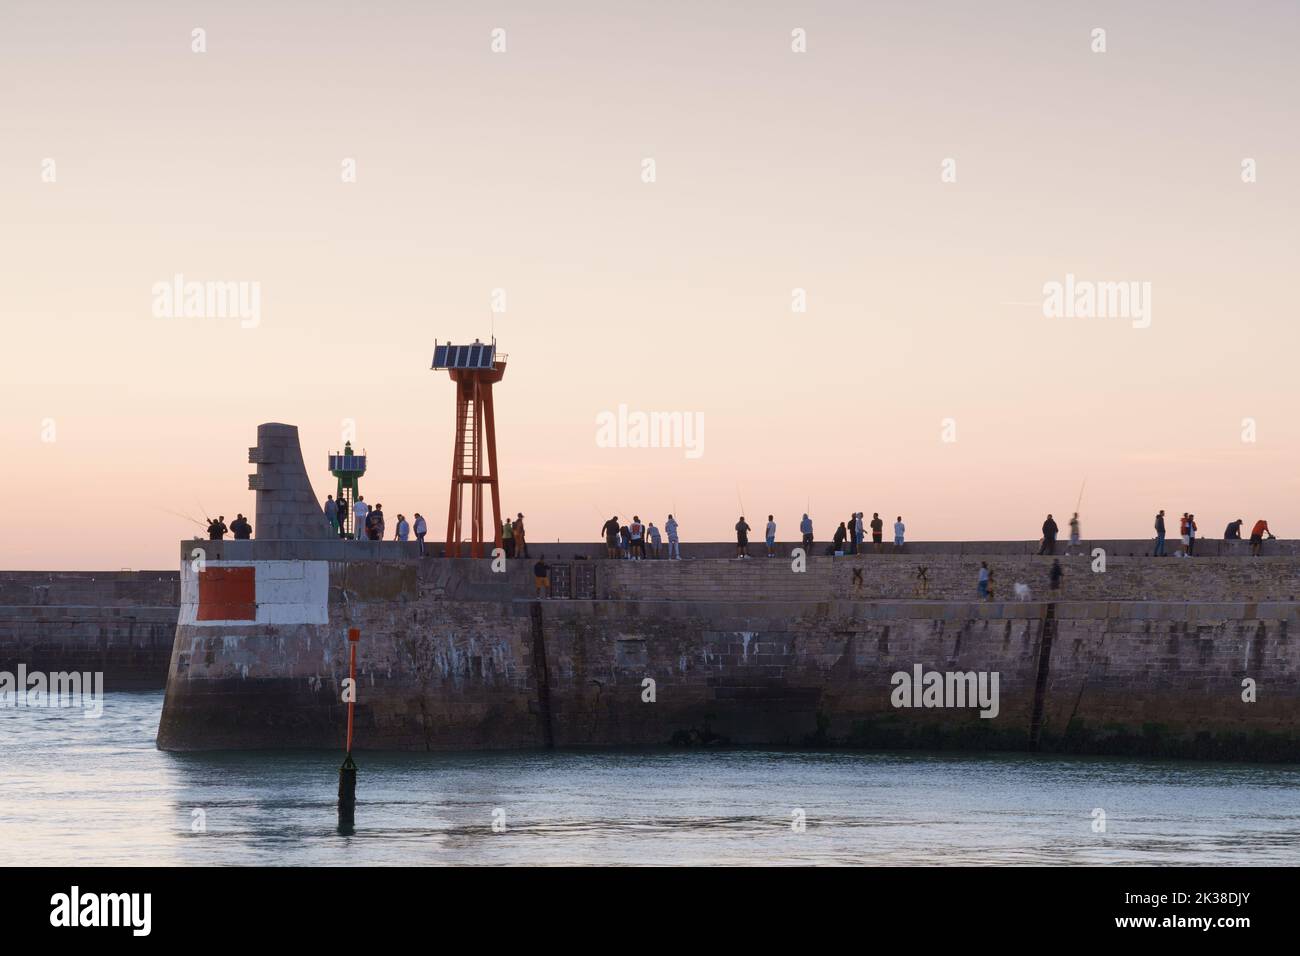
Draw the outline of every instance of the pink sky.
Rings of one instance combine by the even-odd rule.
[[[388,5],[143,3],[62,5],[10,0],[0,32],[0,305],[8,356],[0,393],[9,503],[0,522],[0,568],[170,568],[192,526],[172,512],[253,513],[246,457],[260,421],[297,423],[318,494],[334,490],[324,465],[349,418],[372,461],[362,492],[390,513],[422,511],[442,537],[451,454],[453,385],[428,367],[434,341],[497,337],[511,364],[496,396],[504,507],[527,513],[532,540],[593,539],[608,513],[662,520],[675,507],[685,540],[729,538],[742,498],[752,525],[772,511],[788,536],[808,502],[824,536],[852,510],[904,515],[913,539],[1034,538],[1045,512],[1068,516],[1085,477],[1084,534],[1144,537],[1156,509],[1196,511],[1204,534],[1219,535],[1228,519],[1266,517],[1281,537],[1300,536],[1295,293],[1300,201],[1300,15],[1293,4],[1091,4],[1087,10],[1022,3],[755,4],[717,10],[677,1],[610,11],[608,3]],[[261,321],[153,317],[152,288],[174,276],[259,283]],[[704,454],[692,460],[683,449],[597,447],[596,418],[619,407],[703,415]],[[1044,317],[1043,286],[1069,274],[1081,280],[1151,283],[1151,320]],[[190,52],[193,28],[206,29],[207,53]],[[807,312],[791,311],[794,288],[807,290]],[[807,53],[791,51],[793,29],[806,30]],[[957,182],[940,181],[944,159],[956,159]],[[1095,27],[1106,29],[1106,53],[1091,52]],[[346,158],[356,159],[357,182],[341,182]],[[496,27],[506,30],[506,53],[491,52]],[[492,289],[508,302],[490,325]],[[944,418],[955,420],[956,442],[941,441]],[[1257,182],[1242,182],[1244,159],[1255,160]]]

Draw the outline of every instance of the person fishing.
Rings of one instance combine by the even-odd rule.
[[[737,537],[737,552],[736,557],[739,559],[745,559],[749,557],[748,552],[748,535],[751,529],[742,514],[735,526]]]

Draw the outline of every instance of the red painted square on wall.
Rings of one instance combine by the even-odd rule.
[[[208,567],[198,573],[199,589],[197,620],[235,620],[254,621],[256,617],[256,579],[254,567]]]

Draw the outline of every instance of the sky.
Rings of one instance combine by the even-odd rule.
[[[455,395],[446,373],[429,370],[434,342],[496,338],[509,363],[495,394],[503,508],[526,513],[530,540],[595,540],[606,516],[678,517],[684,540],[726,540],[741,510],[755,527],[771,512],[788,538],[806,509],[824,538],[853,511],[904,517],[911,539],[1034,539],[1046,512],[1063,519],[1080,499],[1084,537],[1147,537],[1155,510],[1196,512],[1203,534],[1219,535],[1228,519],[1266,517],[1280,537],[1300,537],[1296,274],[1300,248],[1300,9],[1293,3],[611,3],[73,2],[9,0],[0,9],[0,313],[7,358],[0,386],[0,442],[8,455],[0,569],[169,568],[204,514],[254,513],[247,454],[262,421],[297,424],[317,494],[334,491],[325,460],[351,433],[370,458],[361,493],[389,514],[423,512],[435,540],[445,533]],[[681,413],[703,429],[689,447],[642,447],[599,424],[625,413]],[[159,292],[179,275],[189,283],[242,283],[259,307],[191,316]],[[1073,275],[1073,291],[1121,282],[1133,298],[1053,314],[1048,290]]]

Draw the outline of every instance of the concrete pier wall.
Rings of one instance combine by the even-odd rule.
[[[788,561],[570,562],[556,577],[585,565],[590,597],[534,602],[530,562],[515,561],[496,574],[488,562],[407,559],[398,545],[257,541],[207,543],[206,571],[193,571],[183,545],[182,600],[158,742],[165,749],[341,747],[346,710],[340,695],[347,669],[346,628],[361,628],[357,730],[358,748],[447,749],[732,743],[742,745],[983,747],[1300,760],[1300,659],[1291,640],[1297,624],[1300,558],[1112,559],[1100,574],[1083,558],[1069,560],[1065,591],[1052,595],[1045,586],[1049,559],[1011,552],[995,559],[1001,597],[1021,578],[1032,584],[1033,601],[972,601],[978,558],[960,554],[927,555],[927,591],[918,594],[916,555],[865,555],[856,559],[814,559],[799,573]],[[893,674],[928,671],[999,674],[997,715],[983,718],[976,707],[895,707]],[[208,596],[231,608],[228,587],[248,587],[277,605],[278,623],[223,619],[203,610],[203,575],[224,569],[232,578],[208,583]],[[264,565],[296,562],[319,569],[269,571]],[[324,593],[302,583],[316,574],[327,576]]]
[[[143,571],[139,572],[0,572],[0,671],[16,673],[20,663],[32,672],[103,672],[106,689],[163,688],[175,635],[179,601],[179,574],[175,571]]]

